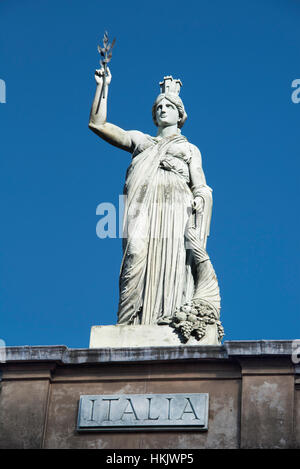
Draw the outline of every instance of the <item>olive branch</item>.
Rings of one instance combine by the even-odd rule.
[[[103,46],[102,48],[99,44],[98,47],[98,51],[100,54],[102,58],[100,61],[100,65],[102,65],[104,69],[103,85],[102,90],[102,97],[105,98],[105,89],[106,83],[107,69],[107,65],[110,61],[112,57],[112,50],[114,46],[116,39],[114,38],[112,42],[113,43],[109,43],[108,35],[107,31],[105,31],[103,39]]]

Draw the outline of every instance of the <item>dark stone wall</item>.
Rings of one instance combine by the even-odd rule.
[[[228,342],[219,347],[198,346],[127,349],[69,349],[65,347],[7,347],[7,362],[0,364],[2,374],[0,397],[0,448],[76,448],[119,449],[154,448],[177,449],[216,448],[300,448],[300,374],[291,359],[291,341],[253,341],[249,342]],[[79,396],[85,394],[199,393],[209,393],[209,420],[207,432],[183,431],[94,432],[80,433],[76,430]]]

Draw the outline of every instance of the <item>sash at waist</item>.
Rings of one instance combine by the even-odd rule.
[[[176,167],[173,165],[167,160],[161,160],[158,167],[167,171],[170,171],[180,176],[188,183],[189,181],[189,174],[181,168]]]

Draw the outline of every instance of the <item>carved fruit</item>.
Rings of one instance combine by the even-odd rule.
[[[193,323],[197,322],[197,318],[196,315],[192,314],[189,314],[187,318],[188,320],[189,321]]]
[[[187,317],[187,315],[183,312],[180,312],[176,313],[176,318],[180,321],[186,321]]]
[[[187,305],[183,305],[185,306],[182,306],[181,310],[185,313],[190,313],[191,311],[191,306]]]

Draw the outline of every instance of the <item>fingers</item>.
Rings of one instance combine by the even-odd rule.
[[[193,207],[195,208],[199,208],[203,204],[201,200],[194,199],[193,202]]]
[[[100,68],[102,69],[96,69],[95,72],[96,75],[101,77],[104,76],[104,68]]]
[[[95,71],[95,75],[102,78],[105,76],[105,71],[103,67],[100,69],[96,69]],[[110,71],[108,67],[107,66],[106,72],[106,76],[109,81],[111,80],[112,76]]]
[[[203,212],[204,208],[204,204],[202,200],[194,200],[193,203],[193,209],[199,212]]]

